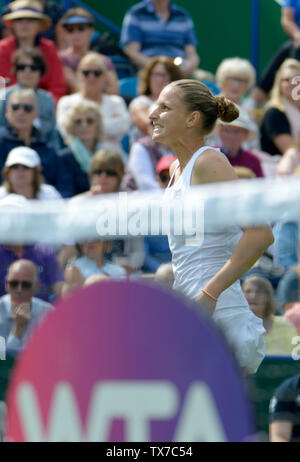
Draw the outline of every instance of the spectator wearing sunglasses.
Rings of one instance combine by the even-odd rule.
[[[89,175],[90,186],[88,190],[82,194],[74,197],[71,201],[75,201],[95,196],[99,194],[107,194],[120,191],[122,181],[125,171],[125,165],[118,153],[107,149],[101,149],[100,151],[96,152],[92,158],[90,168],[88,175]]]
[[[37,47],[43,54],[47,66],[47,70],[40,80],[39,87],[52,93],[56,103],[60,97],[66,94],[67,90],[66,84],[64,78],[62,65],[57,53],[55,45],[52,41],[38,35],[51,27],[51,21],[49,17],[43,13],[40,3],[33,0],[16,0],[10,4],[10,12],[4,15],[2,18],[3,23],[12,29],[14,35],[0,41],[0,75],[4,77],[7,81],[7,85],[14,85],[16,82],[16,76],[11,73],[11,55],[18,49],[24,49],[30,47]]]
[[[34,296],[39,288],[39,284],[38,269],[34,263],[25,259],[21,259],[9,265],[5,280],[5,286],[6,294],[0,297],[0,336],[5,338],[7,352],[14,354],[18,353],[24,346],[29,334],[35,326],[37,322],[40,322],[47,313],[55,308],[52,305]]]
[[[58,102],[56,115],[57,117],[57,124],[64,138],[65,132],[63,128],[63,123],[69,110],[75,105],[84,100],[91,100],[98,104],[101,110],[103,126],[103,140],[106,144],[106,148],[116,151],[120,154],[126,163],[127,156],[122,147],[121,142],[121,138],[128,133],[130,125],[130,116],[123,98],[118,95],[111,95],[105,94],[107,69],[104,61],[98,53],[94,52],[90,52],[82,58],[79,64],[77,74],[79,86],[79,91],[71,95],[66,95]]]
[[[35,92],[31,89],[18,89],[10,94],[6,109],[6,118],[9,125],[0,127],[0,169],[2,170],[8,155],[11,150],[19,146],[26,146],[31,148],[37,152],[41,160],[42,172],[45,182],[55,187],[64,196],[64,189],[68,181],[68,173],[61,168],[62,164],[54,147],[50,145],[33,124],[38,115],[37,100]]]
[[[76,7],[68,10],[61,20],[62,26],[65,34],[66,40],[69,45],[66,49],[59,52],[59,56],[63,65],[65,78],[68,86],[69,94],[78,91],[78,83],[76,74],[80,61],[89,51],[92,37],[94,33],[94,17],[86,10],[84,8]],[[107,68],[106,79],[106,87],[105,92],[109,94],[119,94],[118,76],[117,75],[114,64],[110,58],[102,54],[100,54]]]
[[[58,149],[62,146],[58,130],[56,129],[55,102],[51,93],[42,89],[38,88],[40,78],[46,73],[46,64],[42,52],[36,48],[30,48],[26,49],[18,49],[12,56],[12,72],[16,77],[18,83],[6,89],[6,97],[0,101],[0,125],[8,124],[5,117],[6,104],[11,93],[18,88],[30,88],[34,90],[38,101],[38,110],[39,114],[33,123],[40,131],[45,138]]]
[[[63,285],[64,278],[56,256],[52,248],[48,246],[39,244],[29,245],[21,245],[23,244],[14,245],[4,244],[0,246],[0,256],[1,260],[0,273],[0,296],[5,295],[5,277],[7,270],[12,263],[21,259],[26,259],[32,261],[38,267],[40,284],[37,291],[36,296],[41,299],[48,302],[54,298],[60,296]]]
[[[94,153],[100,150],[102,146],[103,133],[102,118],[99,106],[92,101],[84,100],[71,108],[64,122],[64,126],[66,134],[66,141],[67,147],[61,150],[59,153],[62,160],[64,170],[69,171],[70,178],[66,186],[67,194],[65,197],[71,197],[89,190],[90,186],[89,177],[88,177]]]

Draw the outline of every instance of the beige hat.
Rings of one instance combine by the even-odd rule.
[[[40,32],[48,30],[52,23],[51,18],[44,14],[40,3],[34,0],[15,0],[9,4],[10,12],[2,17],[3,23],[8,27],[12,27],[13,21],[17,19],[28,18],[39,19],[41,22]]]
[[[252,140],[258,136],[258,128],[254,121],[251,119],[247,111],[243,108],[239,106],[238,108],[239,110],[239,117],[233,121],[229,123],[224,122],[219,119],[217,120],[217,124],[221,124],[223,125],[236,127],[243,128],[247,130],[249,134],[248,137],[248,141]]]

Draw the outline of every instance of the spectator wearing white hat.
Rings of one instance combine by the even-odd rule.
[[[256,125],[249,116],[246,110],[240,107],[239,110],[240,112],[239,117],[232,122],[228,123],[218,120],[216,127],[216,132],[219,138],[219,146],[221,150],[227,157],[233,167],[244,167],[250,169],[256,177],[263,177],[264,175],[260,161],[253,152],[247,150],[243,148],[245,141],[250,141],[257,136],[258,131]]]
[[[10,95],[6,107],[6,118],[8,122],[8,126],[0,126],[0,169],[3,168],[9,152],[13,149],[20,146],[26,146],[36,151],[40,157],[41,167],[45,182],[54,186],[64,196],[66,186],[69,180],[69,173],[63,167],[62,162],[55,149],[34,125],[34,121],[38,116],[38,103],[34,90],[29,88],[25,89],[22,88],[14,90]]]
[[[41,172],[41,164],[40,159],[36,151],[26,146],[21,146],[11,150],[9,153],[2,171],[3,184],[0,188],[0,200],[10,194],[17,194],[25,197],[29,199],[50,200],[61,199],[60,193],[52,186],[43,183],[43,178]]]

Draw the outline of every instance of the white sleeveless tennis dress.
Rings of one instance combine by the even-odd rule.
[[[186,243],[186,236],[168,235],[170,249],[172,253],[172,262],[175,279],[173,288],[181,292],[189,298],[194,299],[208,282],[225,264],[233,252],[243,233],[238,226],[233,226],[222,229],[209,229],[205,224],[205,208],[204,211],[204,238],[202,243],[198,245]],[[213,317],[214,321],[221,330],[226,338],[229,346],[233,351],[244,373],[249,374],[254,374],[264,357],[265,351],[264,335],[265,331],[262,320],[253,314],[242,291],[239,279],[222,293],[218,299]],[[165,200],[172,200],[189,190],[193,168],[196,160],[205,150],[213,148],[205,146],[195,152],[184,169],[178,181],[172,185],[176,169],[173,174],[168,187],[165,191]]]

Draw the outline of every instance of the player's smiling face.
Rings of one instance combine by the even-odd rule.
[[[154,141],[166,144],[174,143],[176,139],[180,138],[182,133],[186,131],[186,122],[187,116],[184,105],[179,95],[179,90],[172,86],[170,84],[162,90],[155,106],[149,116],[153,127],[152,138]]]

